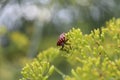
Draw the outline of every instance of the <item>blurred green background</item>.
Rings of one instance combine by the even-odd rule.
[[[0,80],[17,80],[22,77],[21,76],[20,72],[22,68],[25,64],[26,63],[30,62],[38,53],[52,46],[52,47],[56,47],[57,38],[62,32],[66,32],[73,27],[78,28],[80,28],[83,33],[85,34],[89,34],[91,30],[101,27],[105,24],[105,22],[114,17],[119,19],[120,15],[120,0],[0,0]]]

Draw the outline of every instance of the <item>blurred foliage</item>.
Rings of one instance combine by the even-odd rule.
[[[28,37],[23,34],[19,32],[12,32],[10,36],[10,38],[13,44],[14,43],[20,50],[22,47],[22,50],[27,49],[25,48],[28,46],[29,40],[26,38]],[[24,48],[25,49],[23,49],[23,48]]]
[[[66,32],[66,38],[68,39],[67,43],[71,44],[69,45],[65,45],[64,49],[68,52],[59,50],[59,48],[49,48],[49,49],[39,53],[37,57],[30,63],[26,64],[21,73],[22,73],[23,77],[23,78],[19,80],[23,80],[66,80],[109,80],[119,80],[120,78],[120,35],[120,19],[116,19],[114,18],[109,21],[105,23],[107,24],[103,27],[99,29],[95,29],[89,34],[84,34],[79,30],[81,29],[74,29],[76,28],[71,29],[67,34]],[[71,49],[70,47],[71,45]]]
[[[0,35],[2,35],[6,33],[7,31],[6,27],[5,26],[1,26],[0,31]]]

